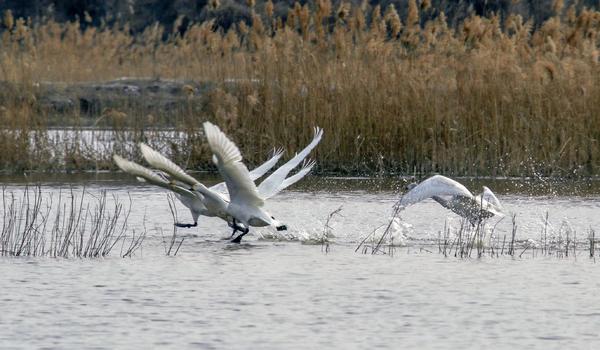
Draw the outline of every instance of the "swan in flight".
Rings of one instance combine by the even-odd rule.
[[[117,165],[121,170],[137,177],[139,181],[144,181],[154,185],[162,187],[172,191],[180,198],[184,198],[186,206],[195,213],[206,216],[219,217],[229,222],[229,216],[226,210],[228,203],[226,196],[207,188],[192,177],[187,174],[176,165],[165,158],[173,167],[168,173],[175,179],[171,180],[166,174],[146,168],[134,162],[125,159],[117,155],[113,155],[113,159]]]
[[[483,185],[483,191],[479,196],[474,196],[465,186],[454,180],[440,175],[435,175],[417,184],[410,184],[408,187],[409,191],[402,196],[395,206],[399,210],[426,199],[431,198],[438,202],[439,204],[466,219],[474,226],[482,220],[495,216],[504,216],[503,212],[504,210],[495,194],[487,187]]]
[[[211,201],[200,194],[193,191],[189,191],[185,193],[173,191],[182,204],[189,209],[193,220],[193,224],[175,223],[176,226],[185,228],[196,227],[200,215],[212,217],[217,216],[226,219],[218,214],[224,213],[229,200],[225,184],[223,182],[208,188],[224,201],[218,200],[218,203],[209,203],[208,205],[219,210],[208,210],[206,201]],[[139,146],[144,159],[153,167],[160,170],[155,172],[160,176],[167,181],[171,181],[170,178],[176,179],[176,184],[180,187],[193,189],[193,187],[201,183],[188,174],[181,168],[163,155],[144,143],[140,143]],[[281,149],[275,151],[272,157],[260,166],[249,172],[253,180],[260,178],[276,164],[283,154],[283,150]]]
[[[230,201],[227,210],[233,221],[234,232],[241,222],[245,227],[237,239],[239,239],[248,233],[250,226],[259,227],[272,226],[280,231],[288,228],[263,209],[265,201],[273,196],[308,173],[315,162],[309,162],[296,174],[286,179],[290,171],[298,165],[319,142],[323,133],[322,129],[315,127],[315,136],[313,140],[306,148],[285,164],[274,172],[257,187],[252,179],[246,166],[242,161],[242,156],[237,146],[216,126],[209,122],[203,124],[206,137],[213,154],[213,160],[225,182],[230,197]]]

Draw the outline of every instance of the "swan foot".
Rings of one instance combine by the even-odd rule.
[[[177,227],[184,228],[190,228],[195,227],[197,226],[197,222],[192,223],[194,224],[188,224],[175,222],[177,223],[173,224]]]

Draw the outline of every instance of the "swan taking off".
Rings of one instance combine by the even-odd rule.
[[[179,191],[173,191],[182,204],[190,210],[194,224],[175,223],[176,226],[188,228],[197,226],[198,219],[200,215],[211,217],[217,216],[228,221],[226,211],[229,200],[225,184],[221,182],[207,189],[216,195],[208,198],[192,190],[201,183],[188,174],[181,168],[163,155],[144,143],[140,143],[139,146],[142,154],[145,159],[151,166],[164,172],[156,172],[166,180],[185,188],[192,189],[186,193]],[[274,155],[267,161],[252,171],[250,175],[253,180],[261,177],[275,165],[282,156],[283,150],[274,151]]]
[[[220,183],[211,187],[207,188],[166,157],[145,144],[140,142],[140,150],[147,162],[157,170],[152,170],[118,156],[113,157],[115,162],[122,170],[135,176],[140,180],[172,191],[182,203],[189,209],[194,220],[193,224],[175,223],[178,227],[196,227],[200,215],[212,217],[218,217],[224,220],[234,229],[232,236],[238,231],[244,232],[247,228],[238,223],[233,223],[232,218],[227,212],[229,201],[228,191],[225,183]],[[313,140],[300,152],[264,180],[258,190],[263,199],[270,198],[298,181],[308,174],[314,165],[314,161],[305,161],[300,170],[294,175],[287,177],[290,172],[305,159],[312,149],[319,143],[322,136],[322,130],[317,127]],[[282,155],[283,150],[277,150],[269,160],[249,173],[251,178],[253,180],[260,178],[276,164]],[[239,242],[241,236],[232,241]]]
[[[161,172],[151,170],[131,161],[126,160],[117,155],[113,155],[113,159],[119,168],[124,171],[135,176],[140,180],[165,188],[174,192],[179,198],[183,198],[185,203],[191,210],[199,215],[212,216],[217,216],[228,222],[229,215],[226,210],[228,203],[226,196],[207,188],[192,177],[187,174],[180,168],[173,163],[167,164],[171,173],[176,175],[171,179],[165,174]]]
[[[413,204],[429,198],[433,199],[446,208],[466,219],[474,226],[478,224],[481,220],[496,216],[504,216],[502,207],[498,199],[488,187],[484,186],[483,191],[480,195],[474,196],[465,186],[454,180],[440,175],[435,175],[425,180],[418,184],[412,184],[408,186],[409,191],[403,195],[401,199],[396,203],[395,207],[401,210]]]
[[[302,161],[318,143],[323,135],[320,128],[315,129],[315,138],[305,149],[272,174],[257,187],[252,179],[246,166],[242,161],[242,156],[237,146],[216,126],[209,122],[203,124],[206,137],[213,154],[213,160],[225,182],[230,199],[227,211],[232,218],[234,228],[240,223],[246,227],[234,241],[238,241],[249,232],[249,226],[259,227],[272,226],[280,231],[288,228],[263,209],[265,200],[273,196],[286,187],[302,178],[313,166],[315,162],[311,162],[296,174],[286,179],[287,174]]]
[[[320,143],[323,132],[321,128],[316,128],[313,140],[290,160],[276,170],[263,181],[258,188],[260,196],[264,199],[271,198],[281,191],[299,181],[310,172],[315,165],[315,161],[305,161],[306,156]],[[195,224],[175,224],[180,227],[193,227],[197,225],[197,220],[200,215],[209,216],[217,216],[227,221],[233,229],[232,238],[237,230],[244,231],[239,223],[234,224],[223,215],[229,202],[229,196],[226,184],[222,182],[207,189],[224,199],[217,202],[210,198],[206,198],[197,192],[192,196],[183,193],[174,191],[176,195],[183,204],[190,209]],[[147,145],[140,143],[140,149],[147,162],[154,167],[166,173],[156,172],[162,176],[166,176],[171,178],[182,187],[188,187],[192,189],[200,183],[167,158]],[[275,165],[282,156],[283,150],[280,149],[266,162],[250,172],[250,177],[253,181],[260,178]],[[303,165],[298,172],[291,176],[286,176],[303,161]]]

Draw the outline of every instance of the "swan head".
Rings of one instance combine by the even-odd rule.
[[[287,226],[283,224],[277,220],[272,216],[268,215],[259,215],[261,216],[257,216],[251,217],[248,221],[249,225],[257,227],[272,226],[278,231],[282,231],[287,230]]]
[[[271,225],[276,228],[277,231],[283,231],[287,230],[287,226],[284,224],[283,224],[277,220],[272,216],[271,217],[271,221],[272,219]]]

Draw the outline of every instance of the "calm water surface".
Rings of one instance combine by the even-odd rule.
[[[577,258],[560,259],[526,254],[520,259],[500,258],[466,259],[444,258],[433,244],[429,253],[419,248],[437,237],[439,231],[457,221],[454,215],[430,201],[408,208],[401,216],[409,225],[407,246],[398,248],[394,257],[354,253],[357,242],[367,233],[387,221],[402,181],[389,181],[316,179],[269,201],[268,209],[289,227],[288,238],[262,239],[272,231],[259,230],[239,246],[221,239],[230,233],[224,222],[203,217],[198,228],[177,231],[185,240],[177,257],[165,257],[161,232],[172,233],[172,220],[164,192],[133,182],[126,178],[104,175],[76,181],[74,177],[45,180],[44,191],[54,193],[74,182],[91,193],[107,188],[124,200],[130,194],[133,202],[130,223],[132,229],[148,228],[144,247],[132,258],[111,257],[93,260],[37,258],[0,258],[0,349],[67,349],[196,348],[200,349],[363,348],[562,348],[597,349],[600,345],[599,266],[581,251]],[[549,218],[547,229],[558,233],[566,227],[584,238],[590,228],[600,228],[600,197],[591,183],[543,187],[509,181],[491,183],[508,211],[516,213],[519,239],[539,238],[546,212]],[[322,231],[327,214],[341,206],[343,216],[332,219],[333,242],[327,255],[320,246],[301,242]],[[9,190],[18,190],[25,179],[4,178]],[[510,232],[512,225],[507,218],[498,224],[498,234]],[[187,221],[189,214],[179,206],[180,221]],[[473,180],[468,187],[474,191],[481,185]]]

